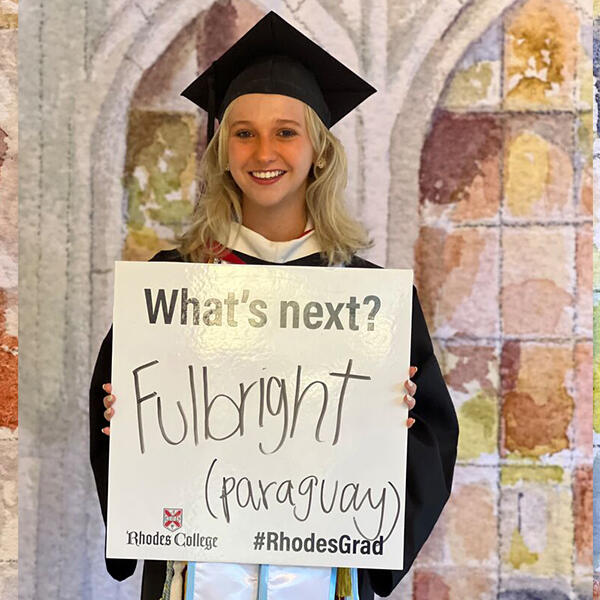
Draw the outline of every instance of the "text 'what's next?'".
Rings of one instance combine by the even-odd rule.
[[[145,288],[144,293],[145,304],[148,322],[154,324],[204,325],[211,327],[236,327],[246,324],[255,328],[260,328],[273,321],[282,329],[297,329],[302,327],[309,330],[324,329],[358,331],[362,329],[368,331],[375,330],[375,319],[381,308],[381,299],[376,295],[368,294],[361,301],[355,296],[350,296],[344,301],[327,301],[282,299],[277,303],[274,311],[275,319],[270,315],[273,311],[266,300],[252,297],[249,289],[244,289],[240,292],[228,291],[224,297],[209,297],[203,300],[190,294],[187,287],[181,289]]]

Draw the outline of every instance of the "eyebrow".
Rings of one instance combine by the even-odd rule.
[[[279,124],[286,123],[292,123],[299,127],[302,127],[300,123],[294,120],[290,119],[276,119],[275,123]],[[252,123],[251,121],[245,120],[237,120],[230,125],[230,127],[234,127],[234,126],[243,124],[247,125],[251,125]]]

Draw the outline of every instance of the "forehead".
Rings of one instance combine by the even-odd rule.
[[[231,123],[237,120],[242,120],[254,122],[267,122],[279,120],[294,120],[304,125],[304,103],[298,99],[287,96],[275,94],[266,94],[254,93],[241,95],[231,103],[229,115],[229,119]]]

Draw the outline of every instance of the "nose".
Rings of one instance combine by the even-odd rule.
[[[255,159],[262,165],[267,165],[276,159],[276,154],[275,147],[272,140],[270,140],[269,136],[258,136],[257,139],[255,151]]]

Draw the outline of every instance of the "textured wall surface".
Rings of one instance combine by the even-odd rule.
[[[17,82],[17,50],[18,6],[16,0],[1,0],[0,5],[0,599],[17,600],[18,517],[17,512],[17,388],[18,380],[17,357],[17,279],[18,251],[17,222],[17,165],[18,143]]]
[[[592,597],[592,109],[592,7],[576,0],[464,1],[407,0],[250,2],[244,1],[87,0],[83,9],[66,0],[38,0],[21,8],[21,35],[30,42],[21,54],[21,326],[21,593],[23,598],[137,598],[140,577],[118,584],[110,580],[103,567],[103,530],[87,461],[87,385],[98,345],[110,322],[113,260],[146,258],[164,246],[188,218],[197,187],[197,162],[204,145],[205,118],[178,95],[185,85],[269,9],[274,9],[370,81],[380,91],[333,129],[347,148],[350,174],[347,202],[377,240],[366,257],[391,267],[414,267],[424,309],[460,419],[461,437],[453,495],[434,534],[394,597],[418,600],[505,599],[587,600]]]
[[[530,0],[512,5],[469,45],[445,85],[423,147],[419,180],[421,226],[415,252],[416,277],[429,326],[439,346],[442,364],[461,423],[458,465],[452,499],[414,571],[414,597],[459,598],[587,598],[591,597],[592,505],[592,298],[592,27],[572,3]]]
[[[600,117],[600,2],[594,0],[593,43],[594,110],[593,128],[594,132],[593,149],[594,181],[594,223],[593,246],[593,336],[594,340],[593,363],[593,475],[594,482],[593,489],[593,531],[594,600],[600,600],[600,209],[598,189],[598,183],[600,179],[600,143],[598,121]]]

